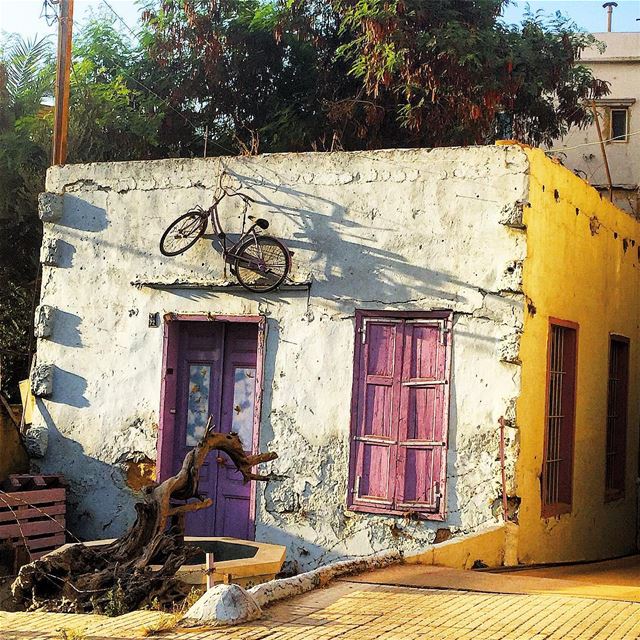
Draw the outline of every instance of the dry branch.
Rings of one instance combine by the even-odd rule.
[[[109,545],[93,547],[79,544],[57,553],[51,554],[23,567],[12,586],[12,592],[18,604],[30,608],[43,607],[51,611],[124,613],[152,603],[170,607],[176,600],[186,596],[189,587],[174,577],[179,568],[199,551],[184,543],[184,522],[187,513],[210,507],[213,501],[198,495],[199,470],[210,452],[215,449],[227,453],[246,483],[251,480],[267,481],[278,477],[252,472],[253,466],[278,458],[276,453],[246,454],[238,434],[215,433],[210,416],[201,442],[187,454],[178,473],[159,484],[153,484],[145,488],[143,500],[135,505],[137,515],[135,523],[125,534]]]

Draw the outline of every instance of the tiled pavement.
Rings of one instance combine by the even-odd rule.
[[[343,639],[374,640],[378,638],[404,640],[588,640],[616,640],[640,638],[640,603],[556,595],[514,595],[411,588],[340,581],[325,588],[268,608],[263,620],[233,628],[182,630],[159,634],[167,640],[317,640]],[[64,638],[61,629],[74,630],[84,640],[130,639],[144,637],[162,619],[162,613],[139,612],[116,618],[51,614],[18,614],[0,613],[0,640],[47,640]]]

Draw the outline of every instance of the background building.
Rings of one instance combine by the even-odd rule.
[[[602,53],[596,48],[588,49],[582,56],[581,63],[589,67],[596,77],[609,83],[611,92],[607,98],[596,101],[598,115],[613,187],[613,199],[616,206],[640,216],[639,187],[640,177],[640,32],[604,32],[593,35],[607,47]],[[599,142],[598,130],[595,124],[583,129],[574,128],[554,146],[560,161],[599,190],[608,194],[609,186],[603,154]]]

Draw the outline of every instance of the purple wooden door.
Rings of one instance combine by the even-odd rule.
[[[405,512],[409,510],[441,515],[446,481],[446,459],[448,416],[448,369],[450,353],[447,317],[419,318],[365,315],[359,317],[359,335],[361,340],[356,351],[357,377],[355,381],[352,455],[351,504],[363,510]]]
[[[251,451],[253,442],[256,389],[257,349],[257,325],[239,324],[229,324],[226,331],[223,370],[223,381],[221,411],[221,430],[226,433],[233,432],[238,433],[246,451]],[[242,477],[225,453],[218,452],[216,456],[217,476],[217,488],[215,505],[216,515],[216,534],[246,539],[254,539],[254,524],[250,516],[250,508],[252,484],[243,482]]]
[[[172,334],[177,344],[177,376],[175,388],[175,423],[172,440],[163,437],[163,446],[172,446],[172,474],[178,470],[187,451],[197,444],[202,436],[209,415],[212,415],[218,430],[226,433],[233,431],[238,433],[247,451],[251,451],[254,438],[254,425],[258,329],[255,324],[187,321],[176,323],[179,329]],[[254,531],[251,509],[251,483],[243,484],[242,478],[224,454],[214,450],[201,468],[199,488],[202,495],[213,499],[214,504],[211,508],[188,514],[186,530],[189,535],[216,536],[228,536],[253,539]],[[166,393],[172,393],[172,388],[166,387]]]
[[[172,446],[173,454],[172,474],[178,471],[187,451],[195,446],[202,436],[209,415],[213,415],[215,423],[219,425],[220,403],[222,384],[221,372],[223,341],[223,326],[216,323],[202,322],[180,322],[178,331],[177,376],[176,399],[175,403],[176,421]],[[214,507],[187,515],[187,532],[192,535],[213,535],[213,528],[215,520]],[[203,496],[215,498],[216,472],[215,461],[211,454],[201,468],[200,479],[200,491]]]

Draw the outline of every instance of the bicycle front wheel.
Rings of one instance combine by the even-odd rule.
[[[160,242],[160,250],[163,255],[168,256],[175,256],[185,252],[196,243],[199,238],[204,234],[207,226],[207,215],[197,211],[191,211],[182,215],[172,222],[162,235]]]
[[[275,238],[268,236],[257,236],[246,241],[236,250],[235,270],[239,283],[245,288],[253,292],[268,292],[274,290],[284,282],[290,270],[291,264],[289,252],[283,244]]]

